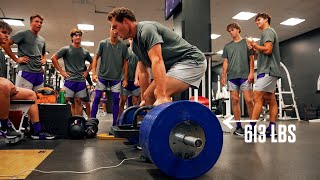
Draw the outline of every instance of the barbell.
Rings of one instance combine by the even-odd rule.
[[[198,177],[204,174],[212,168],[219,158],[222,149],[223,141],[223,134],[221,126],[216,116],[205,106],[196,102],[188,101],[175,101],[177,102],[166,103],[147,109],[151,109],[145,115],[139,127],[137,122],[137,118],[133,117],[132,125],[114,126],[111,128],[116,137],[123,137],[127,138],[139,136],[138,142],[142,149],[144,156],[149,159],[163,172],[169,176],[181,179]],[[134,114],[139,114],[139,112]]]

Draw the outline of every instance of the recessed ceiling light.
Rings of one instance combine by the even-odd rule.
[[[83,41],[82,40],[81,45],[86,46],[94,46],[94,42],[88,41]]]
[[[94,30],[94,25],[86,24],[77,24],[78,29],[83,30]]]
[[[223,50],[221,50],[216,53],[218,54],[223,54]]]
[[[7,19],[3,19],[3,21],[4,21],[10,25],[15,26],[25,26],[23,22],[21,20]]]
[[[283,25],[294,26],[300,23],[305,21],[305,19],[294,18],[290,18],[280,23],[281,24]]]
[[[211,39],[216,39],[222,35],[215,34],[211,34]]]
[[[241,12],[239,13],[233,17],[233,19],[244,20],[248,20],[256,15],[256,13],[246,12]]]

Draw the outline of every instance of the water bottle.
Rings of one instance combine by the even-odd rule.
[[[58,99],[60,99],[59,103],[63,104],[67,103],[65,101],[65,91],[64,90],[60,90],[59,94],[60,98]]]

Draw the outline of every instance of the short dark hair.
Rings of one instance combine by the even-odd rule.
[[[267,19],[268,17],[268,22],[270,26],[271,21],[271,17],[268,13],[262,12],[264,13],[257,13],[259,14],[255,17],[255,21],[258,21],[256,20],[260,17],[264,19]]]
[[[32,22],[34,18],[39,18],[42,22],[44,19],[41,15],[37,14],[33,14],[35,15],[30,16],[30,24]]]
[[[110,20],[114,17],[116,21],[120,22],[122,23],[124,18],[126,18],[131,21],[136,21],[135,15],[133,13],[130,9],[123,7],[119,7],[121,8],[117,8],[113,10],[108,15],[108,21],[112,21]]]
[[[3,21],[0,21],[0,29],[6,30],[9,34],[13,31],[12,30],[11,26],[7,23]]]
[[[82,37],[83,33],[81,30],[80,30],[76,28],[73,28],[70,32],[71,41],[73,42],[72,37],[77,34],[80,34]]]
[[[241,28],[239,24],[237,23],[232,23],[228,25],[226,29],[226,31],[230,32],[229,31],[229,29],[234,29],[234,28],[239,30],[239,32],[241,32]]]

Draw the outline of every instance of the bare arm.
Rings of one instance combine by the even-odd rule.
[[[228,60],[229,59],[225,58],[224,59],[222,70],[221,82],[222,86],[225,86],[226,84],[226,77],[228,65]]]
[[[273,49],[273,45],[272,42],[268,42],[270,41],[266,42],[265,42],[263,46],[261,46],[256,43],[252,43],[252,47],[257,50],[262,52],[264,54],[269,55],[271,54]]]
[[[138,66],[138,62],[137,64],[134,79],[134,84],[135,86],[139,86],[139,80],[140,68]]]
[[[98,80],[96,71],[97,67],[97,63],[100,56],[97,54],[96,53],[93,59],[91,64],[92,70],[92,80],[95,82],[97,82],[97,78]]]
[[[150,83],[150,76],[148,68],[140,61],[137,64],[137,68],[139,72],[139,81],[141,92],[141,101],[145,100],[143,98],[143,94],[146,90]],[[136,71],[137,73],[137,70]]]
[[[165,89],[166,91],[166,82],[167,84],[166,72],[164,63],[163,59],[162,54],[161,44],[157,44],[151,48],[148,53],[148,55],[151,61],[152,65],[152,70],[156,87],[156,94],[155,94],[157,101],[156,99],[155,105],[162,102],[169,102],[170,97],[166,94]]]
[[[25,56],[18,58],[15,56],[11,49],[11,45],[12,45],[15,43],[9,38],[7,42],[4,44],[2,46],[8,56],[14,61],[18,63],[28,63],[29,61],[29,57]]]
[[[122,83],[123,88],[124,87],[127,87],[128,83],[128,61],[126,58],[123,62],[123,67],[124,75],[124,79]]]
[[[69,75],[70,73],[65,72],[60,66],[58,60],[59,59],[57,55],[55,53],[51,58],[52,62],[54,66],[60,73],[60,74],[65,78],[71,77]]]
[[[248,82],[251,83],[253,83],[254,79],[254,55],[250,55],[249,58],[250,59],[249,66],[250,70],[248,78]]]

